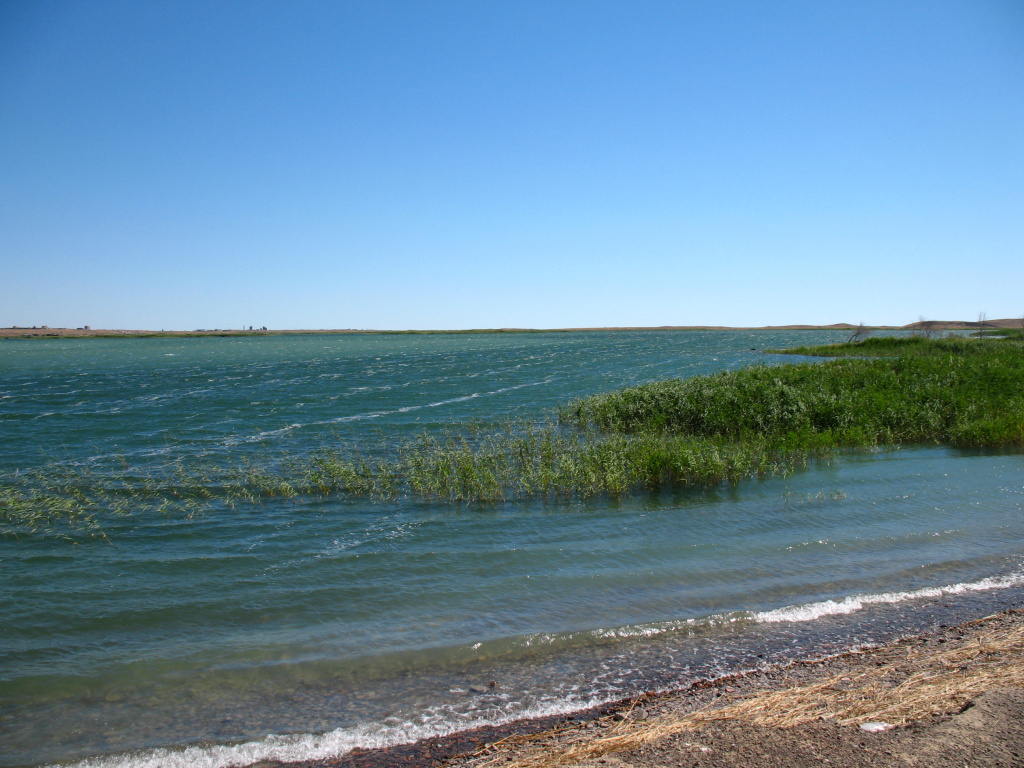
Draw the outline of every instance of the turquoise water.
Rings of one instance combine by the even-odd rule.
[[[842,456],[783,477],[712,488],[669,491],[618,500],[467,505],[343,498],[284,499],[212,508],[194,519],[151,513],[102,521],[107,537],[69,541],[41,534],[0,540],[0,765],[85,761],[92,765],[232,765],[268,759],[311,759],[529,715],[562,712],[791,654],[811,654],[916,630],[958,611],[986,611],[1020,599],[1024,553],[1024,456],[926,447]],[[597,332],[570,334],[295,337],[37,341],[0,343],[0,470],[5,476],[57,462],[98,472],[129,465],[155,472],[182,457],[214,463],[303,455],[332,443],[380,451],[415,431],[473,419],[538,418],[572,397],[673,376],[688,376],[757,363],[789,363],[757,349],[842,340],[842,332]]]

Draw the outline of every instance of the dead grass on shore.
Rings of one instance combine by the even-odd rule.
[[[583,739],[552,745],[549,741],[539,748],[529,743],[552,737],[551,733],[508,739],[482,748],[477,754],[484,759],[474,764],[478,768],[500,764],[506,768],[552,768],[597,758],[609,753],[636,748],[685,731],[693,731],[712,721],[741,720],[756,726],[788,728],[822,720],[849,726],[875,721],[898,727],[936,714],[955,712],[989,689],[1024,685],[1024,626],[1014,624],[1008,627],[986,627],[975,637],[944,651],[942,644],[931,645],[913,642],[847,654],[851,670],[816,681],[777,685],[745,695],[720,697],[701,709],[684,714],[669,714],[643,721],[630,718],[632,706],[624,713],[627,717],[599,736],[582,730]],[[999,615],[971,622],[964,627],[987,625]]]

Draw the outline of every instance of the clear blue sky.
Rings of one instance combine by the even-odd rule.
[[[1024,316],[1024,3],[1019,0],[794,2],[120,2],[4,2],[0,16],[0,324],[137,328],[436,328],[868,322]]]

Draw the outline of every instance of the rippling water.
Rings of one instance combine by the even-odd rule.
[[[19,765],[87,759],[94,765],[230,765],[269,759],[310,759],[533,714],[560,712],[775,659],[886,639],[961,615],[977,615],[1020,600],[1024,551],[1024,466],[1021,455],[925,448],[847,455],[782,478],[612,500],[472,506],[345,499],[282,500],[218,509],[193,520],[152,515],[105,522],[108,539],[71,543],[42,535],[0,540],[0,764]],[[828,332],[597,332],[565,334],[65,340],[0,343],[0,472],[7,474],[56,462],[100,468],[129,464],[157,468],[184,456],[219,461],[301,455],[324,445],[385,446],[414,431],[467,420],[539,416],[572,397],[662,378],[688,376],[757,363],[792,362],[764,355],[759,348],[841,340]]]

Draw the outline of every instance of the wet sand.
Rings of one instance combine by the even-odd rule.
[[[659,768],[671,766],[748,766],[752,768],[823,766],[1024,766],[1024,610],[1016,609],[873,649],[850,652],[820,660],[799,662],[694,684],[679,691],[647,695],[564,717],[525,721],[441,737],[383,750],[358,751],[335,760],[298,763],[304,768],[374,768],[381,766],[484,768],[547,768],[555,766],[584,766],[588,768]]]

